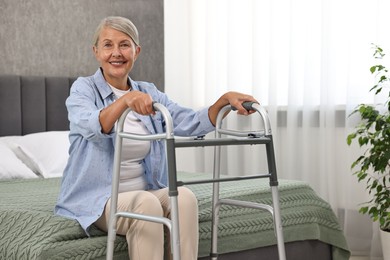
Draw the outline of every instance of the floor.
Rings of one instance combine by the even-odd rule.
[[[366,257],[362,256],[364,257],[360,256],[352,256],[351,255],[350,260],[370,260],[369,257]]]

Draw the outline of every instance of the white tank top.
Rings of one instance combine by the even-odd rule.
[[[145,141],[123,138],[122,151],[120,175],[119,192],[123,192],[137,190],[146,190],[147,185],[144,168],[142,164],[142,161],[149,152],[150,150],[150,141]],[[134,115],[133,111],[130,111],[126,118],[124,125],[124,131],[126,132],[140,134],[150,134],[142,122]],[[111,88],[118,99],[129,91],[120,90],[110,85]]]

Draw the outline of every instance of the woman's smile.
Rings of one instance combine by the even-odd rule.
[[[110,61],[109,63],[114,66],[120,66],[126,63],[128,61]]]

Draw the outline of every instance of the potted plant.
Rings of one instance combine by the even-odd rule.
[[[390,133],[390,88],[389,90],[390,77],[388,69],[383,64],[375,65],[370,68],[371,73],[375,75],[375,85],[370,89],[375,95],[388,90],[387,101],[384,103],[376,106],[368,104],[359,104],[352,114],[359,114],[361,118],[361,122],[356,127],[354,132],[348,135],[347,140],[348,145],[350,145],[355,138],[360,146],[366,148],[363,153],[352,163],[351,168],[354,169],[354,173],[357,177],[359,182],[366,181],[366,189],[370,195],[371,199],[362,205],[358,212],[368,214],[373,221],[378,221],[381,230],[390,235]],[[374,58],[380,60],[385,56],[383,49],[376,45],[373,45],[374,49]],[[384,247],[383,244],[382,232],[381,231],[382,247],[383,250],[389,250],[390,242]]]

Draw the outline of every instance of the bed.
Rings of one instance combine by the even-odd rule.
[[[59,189],[62,171],[67,159],[67,149],[69,145],[67,138],[68,130],[67,114],[64,103],[74,79],[61,77],[23,77],[15,75],[2,75],[0,79],[0,238],[0,259],[105,259],[107,234],[93,227],[91,237],[87,237],[79,225],[74,221],[55,216],[53,210]],[[287,259],[343,260],[348,259],[350,255],[346,241],[337,219],[328,203],[319,197],[307,183],[295,180],[280,180],[279,186],[281,211]],[[272,219],[268,212],[256,210],[223,206],[220,213],[219,238],[219,260],[240,259],[278,259]],[[211,184],[188,185],[197,196],[199,203],[199,259],[206,260],[210,251],[211,231]],[[268,181],[263,179],[221,183],[221,197],[227,197],[265,203],[271,203]],[[118,235],[115,244],[115,259],[128,259],[125,238]],[[178,179],[184,181],[208,178],[211,173],[198,173],[178,172]]]

